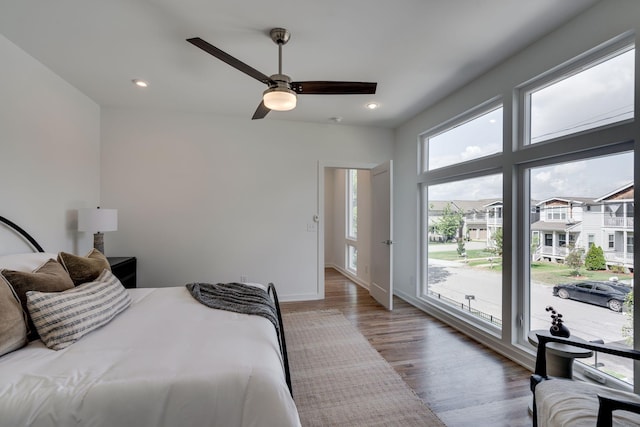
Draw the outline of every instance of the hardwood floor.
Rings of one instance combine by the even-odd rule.
[[[531,418],[526,410],[531,395],[529,388],[529,371],[476,342],[422,311],[399,299],[394,298],[394,310],[390,313],[376,303],[366,290],[352,282],[334,269],[326,269],[325,274],[325,299],[317,301],[293,302],[280,303],[284,312],[329,309],[339,309],[361,332],[378,352],[390,363],[405,381],[428,406],[449,426],[512,426],[531,426]]]

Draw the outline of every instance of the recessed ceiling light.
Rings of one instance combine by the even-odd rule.
[[[366,107],[371,110],[377,109],[379,106],[379,104],[375,102],[370,102],[366,104]]]
[[[133,79],[132,81],[135,85],[139,87],[144,88],[148,87],[148,83],[146,81],[138,79]]]

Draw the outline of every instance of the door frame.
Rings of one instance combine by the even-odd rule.
[[[317,252],[317,294],[316,299],[325,299],[325,276],[324,271],[325,259],[324,255],[325,243],[325,220],[324,216],[325,202],[325,169],[352,169],[371,170],[381,163],[369,163],[350,161],[324,161],[320,160],[318,163],[318,202],[317,213],[318,217]]]

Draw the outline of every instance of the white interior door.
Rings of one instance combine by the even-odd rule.
[[[372,213],[371,260],[372,268],[370,294],[389,311],[393,309],[393,277],[392,265],[393,255],[392,198],[392,161],[390,160],[372,169]]]

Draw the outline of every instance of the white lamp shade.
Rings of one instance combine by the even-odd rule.
[[[273,89],[267,89],[263,94],[263,101],[265,106],[271,110],[280,111],[288,111],[294,109],[297,103],[297,98],[295,92],[286,89],[278,88]]]
[[[117,231],[117,209],[86,208],[78,209],[78,231],[86,231],[94,233],[100,232]]]

